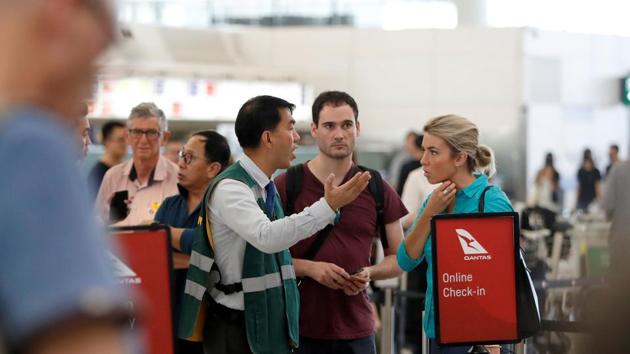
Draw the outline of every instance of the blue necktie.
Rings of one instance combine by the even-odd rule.
[[[272,218],[274,214],[274,210],[276,191],[275,185],[274,185],[273,181],[271,181],[265,186],[266,194],[266,207],[267,215],[271,218]]]

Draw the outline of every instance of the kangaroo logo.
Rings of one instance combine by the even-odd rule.
[[[484,255],[489,253],[485,249],[467,230],[463,229],[456,229],[456,233],[457,233],[460,244],[465,255]]]
[[[142,279],[138,277],[137,273],[133,271],[130,267],[119,258],[110,252],[108,252],[112,262],[113,270],[114,275],[118,278],[120,283],[127,284],[140,284]]]

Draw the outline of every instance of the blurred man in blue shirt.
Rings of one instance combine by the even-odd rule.
[[[93,223],[85,182],[75,165],[79,153],[74,132],[84,99],[90,95],[95,74],[94,61],[114,38],[113,12],[107,0],[0,0],[0,121],[0,163],[4,168],[0,178],[0,300],[0,352],[16,353],[115,354],[127,352],[122,331],[125,302],[113,276],[110,261],[106,256],[106,244]]]

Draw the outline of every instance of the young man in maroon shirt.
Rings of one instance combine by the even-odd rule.
[[[374,266],[370,264],[372,244],[377,235],[377,222],[376,201],[367,187],[352,203],[340,209],[340,218],[323,241],[321,247],[312,260],[304,259],[317,236],[302,241],[291,248],[297,277],[303,278],[300,288],[300,345],[297,354],[316,354],[354,353],[367,354],[376,353],[374,337],[374,324],[371,307],[366,291],[370,281],[395,277],[402,273],[396,262],[396,251],[403,235],[400,219],[408,213],[397,194],[389,184],[384,181],[384,219],[388,243],[384,260]],[[298,212],[324,195],[324,182],[329,174],[334,173],[336,177],[335,184],[345,181],[358,170],[352,159],[356,139],[359,135],[358,108],[353,98],[345,92],[330,91],[319,94],[312,107],[311,134],[318,144],[319,154],[302,166],[302,186],[294,202],[294,212]],[[287,174],[282,174],[275,181],[285,207],[287,203],[286,186]]]

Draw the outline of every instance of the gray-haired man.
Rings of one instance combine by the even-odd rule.
[[[128,131],[128,143],[132,151],[132,159],[111,168],[104,176],[97,198],[96,205],[103,217],[118,226],[129,225],[137,225],[153,219],[162,201],[167,197],[178,194],[177,183],[177,177],[178,169],[177,165],[160,155],[160,147],[166,143],[170,137],[163,112],[154,103],[141,103],[132,109],[127,123]]]

